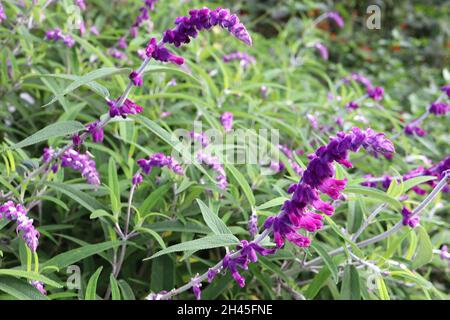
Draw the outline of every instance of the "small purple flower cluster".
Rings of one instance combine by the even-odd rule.
[[[20,204],[15,205],[13,201],[8,201],[0,206],[0,219],[4,218],[10,221],[16,221],[17,227],[16,232],[23,231],[22,238],[32,252],[36,252],[36,250],[39,244],[39,233],[33,225],[33,219],[28,218],[26,208]]]
[[[344,26],[344,21],[343,19],[338,12],[329,12],[326,14],[327,18],[331,19],[339,26],[337,27],[343,28]]]
[[[84,0],[75,0],[75,3],[82,11],[86,10],[86,4]]]
[[[447,104],[443,102],[433,102],[429,108],[429,112],[437,116],[441,116],[446,115],[446,113],[450,111],[450,105]]]
[[[412,213],[408,208],[404,206],[402,209],[401,213],[403,217],[402,222],[403,225],[406,226],[410,226],[408,227],[415,228],[418,224],[419,226],[420,221],[419,217],[412,217]]]
[[[202,150],[200,150],[196,155],[197,160],[201,163],[203,163],[210,167],[211,169],[217,173],[216,179],[217,183],[217,187],[220,189],[225,190],[228,186],[227,178],[225,170],[218,157],[217,156],[213,156],[207,153]]]
[[[445,85],[441,87],[441,91],[442,91],[447,94],[447,97],[450,98],[450,84],[446,84],[448,85]]]
[[[189,11],[189,17],[185,16],[176,17],[175,23],[176,27],[165,31],[163,39],[163,43],[169,43],[179,47],[190,42],[190,38],[195,38],[200,30],[208,30],[217,25],[227,30],[238,39],[250,46],[252,45],[252,40],[247,30],[236,15],[229,13],[231,12],[227,9],[218,8],[214,10],[205,7],[201,9],[193,9]]]
[[[107,54],[112,57],[116,59],[123,60],[127,59],[127,55],[121,51],[116,48],[110,48],[107,50]]]
[[[91,135],[94,142],[98,143],[99,142],[103,142],[104,138],[104,130],[102,126],[100,125],[100,121],[96,121],[92,123],[86,126],[86,127],[88,131]]]
[[[5,13],[3,5],[1,1],[0,2],[0,23],[1,23],[5,20],[7,19],[6,13]]]
[[[72,37],[71,35],[63,35],[63,34],[61,30],[62,29],[56,28],[55,29],[47,31],[45,37],[48,40],[52,40],[56,42],[60,40],[62,40],[65,45],[70,48],[71,48],[75,45],[75,41]]]
[[[171,62],[178,65],[182,65],[184,63],[184,59],[171,53],[167,48],[165,48],[164,44],[158,44],[156,38],[151,38],[146,48],[146,55],[148,58],[152,58],[158,61],[165,62]]]
[[[149,11],[154,11],[157,0],[145,0],[145,5],[141,7],[140,7],[139,11],[140,13],[136,18],[129,31],[130,35],[134,38],[136,38],[138,34],[138,28],[146,21],[150,19],[150,16]]]
[[[129,78],[135,86],[141,87],[143,84],[143,80],[140,74],[136,71],[132,71],[129,76]]]
[[[224,128],[225,132],[229,132],[232,130],[233,124],[234,115],[230,112],[225,112],[221,115],[220,119],[221,123]]]
[[[447,261],[449,266],[450,266],[450,258],[449,249],[447,245],[443,245],[440,250],[440,257],[443,261]]]
[[[329,58],[329,54],[328,49],[324,44],[320,43],[316,43],[315,45],[314,43],[314,48],[319,52],[323,60],[328,60]]]
[[[248,223],[248,229],[251,237],[254,238],[258,233],[258,217],[255,210],[250,217]]]
[[[290,187],[288,192],[293,194],[292,199],[285,202],[282,208],[282,212],[277,216],[269,217],[264,224],[265,228],[272,228],[275,242],[279,248],[283,246],[285,239],[301,247],[308,247],[311,239],[297,233],[297,230],[304,229],[310,232],[315,232],[323,226],[322,216],[308,210],[309,206],[328,215],[333,215],[334,207],[328,202],[320,200],[319,191],[335,200],[340,197],[340,191],[345,188],[346,180],[338,180],[333,178],[334,174],[333,162],[335,161],[347,167],[352,167],[352,163],[347,159],[348,151],[357,152],[362,146],[369,152],[376,155],[382,152],[395,152],[392,142],[385,138],[384,134],[376,133],[370,129],[363,131],[355,127],[349,135],[339,131],[336,137],[332,137],[328,145],[320,147],[314,154],[309,157],[311,161],[305,171],[299,183]]]
[[[182,176],[184,175],[183,169],[179,163],[175,161],[172,157],[163,155],[162,153],[156,153],[151,156],[147,159],[143,158],[139,159],[137,162],[140,167],[145,174],[149,174],[152,170],[154,166],[159,168],[166,167],[171,170],[175,173]],[[137,184],[143,180],[136,176],[136,181],[134,178],[132,183]]]
[[[81,173],[82,177],[86,179],[87,183],[94,185],[100,185],[100,179],[98,171],[96,169],[96,164],[94,160],[87,153],[83,154],[71,148],[67,149],[61,157],[61,167],[68,167]]]
[[[246,53],[246,52],[237,51],[223,56],[223,60],[225,63],[229,63],[232,61],[237,60],[239,61],[241,66],[245,69],[249,67],[251,65],[256,63],[256,58]]]
[[[122,106],[117,106],[117,101],[109,100],[107,100],[107,104],[109,105],[109,114],[112,118],[117,116],[121,116],[123,118],[127,118],[128,115],[132,115],[141,113],[143,111],[143,107],[139,105],[137,105],[133,100],[126,98]]]
[[[199,132],[191,131],[189,134],[191,138],[192,139],[198,142],[203,146],[201,147],[206,147],[210,144],[210,140],[207,134],[203,132],[197,133]]]

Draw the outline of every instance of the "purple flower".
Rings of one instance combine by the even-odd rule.
[[[1,1],[0,2],[0,23],[1,23],[5,20],[7,19],[6,12],[5,14],[4,8]]]
[[[139,86],[139,87],[143,85],[143,80],[141,76],[139,75],[137,71],[132,71],[129,76],[130,80],[132,81],[135,86]]]
[[[50,40],[57,41],[63,38],[62,31],[58,28],[55,29],[47,31],[45,36],[47,40]]]
[[[104,138],[104,131],[103,127],[100,126],[100,121],[96,121],[86,126],[88,131],[91,135],[94,142],[103,142]]]
[[[86,5],[84,1],[85,0],[75,0],[75,4],[82,10],[84,10],[82,11],[86,10]]]
[[[209,268],[211,269],[208,269],[208,275],[207,273],[208,278],[208,282],[211,283],[217,274],[218,272],[218,270],[213,268]]]
[[[258,233],[258,217],[256,213],[257,212],[253,212],[249,219],[248,224],[248,229],[250,234],[252,238],[256,236]]]
[[[367,94],[368,94],[370,98],[374,99],[375,101],[379,101],[383,99],[384,91],[384,89],[378,86],[377,87],[369,88],[367,90]]]
[[[223,56],[223,61],[226,63],[236,60],[240,61],[241,66],[245,69],[252,64],[256,64],[256,58],[244,52],[237,51]]]
[[[22,230],[22,238],[26,244],[32,252],[36,252],[37,248],[39,244],[39,239],[38,241],[40,235],[33,225],[33,219],[27,218],[27,212],[24,206],[20,204],[16,205],[13,201],[8,201],[0,206],[0,219],[4,218],[10,221],[16,221],[16,230],[18,234]]]
[[[189,17],[185,16],[177,17],[175,21],[176,28],[165,31],[163,39],[163,42],[173,44],[177,47],[190,42],[190,38],[195,38],[200,30],[208,30],[217,25],[225,29],[226,29],[238,39],[251,46],[252,42],[251,38],[247,30],[236,15],[229,13],[231,12],[227,9],[218,8],[214,10],[205,7],[201,9],[194,9],[189,11]]]
[[[142,183],[143,179],[142,175],[138,172],[133,176],[132,180],[132,184],[137,186],[138,185]]]
[[[127,55],[119,50],[115,48],[110,48],[107,50],[107,54],[116,59],[125,60],[127,57]]]
[[[225,130],[225,132],[229,132],[232,130],[233,124],[233,119],[234,117],[232,113],[230,112],[225,112],[221,115],[220,119],[221,123]]]
[[[426,135],[426,131],[419,126],[417,125],[409,124],[405,126],[404,131],[406,135],[413,135],[414,133],[418,135],[420,137],[422,137]]]
[[[267,86],[263,85],[262,85],[260,89],[261,95],[263,99],[267,99],[268,90]]]
[[[43,161],[44,163],[48,163],[52,160],[55,153],[55,151],[50,147],[45,147],[43,151]]]
[[[346,105],[346,109],[353,110],[355,110],[359,108],[358,102],[357,104],[355,101],[351,101]]]
[[[443,261],[447,260],[450,266],[450,255],[448,250],[448,246],[447,245],[443,245],[440,250],[440,257]]]
[[[429,108],[429,112],[435,115],[441,116],[442,115],[446,115],[446,113],[450,111],[450,105],[445,104],[447,103],[439,102],[433,102]]]
[[[344,21],[343,19],[338,12],[328,12],[327,15],[327,17],[333,20],[340,28],[344,27]]]
[[[171,53],[167,48],[165,48],[164,44],[158,44],[156,38],[152,38],[149,42],[146,48],[146,53],[147,57],[152,58],[159,61],[166,62],[170,62],[174,63],[178,65],[182,65],[184,63],[184,59]]]
[[[191,138],[200,143],[201,143],[202,147],[207,147],[210,143],[210,141],[208,135],[203,132],[198,133],[194,131],[190,131],[189,134]]]
[[[100,34],[96,26],[91,26],[90,31],[93,35],[99,36]]]
[[[80,146],[82,144],[82,140],[80,135],[76,134],[72,136],[72,142],[74,146]]]
[[[359,74],[353,72],[351,75],[351,78],[355,81],[359,83],[360,83],[366,87],[366,89],[372,88],[373,86],[371,82],[368,78],[363,75]]]
[[[191,282],[195,282],[194,283],[192,286],[193,293],[197,300],[201,300],[201,289],[200,289],[202,285],[200,281],[196,277],[191,279]]]
[[[328,50],[326,46],[320,43],[316,43],[314,46],[314,48],[318,50],[323,60],[328,60],[329,58],[329,54]]]
[[[308,120],[310,124],[313,129],[318,129],[318,123],[316,117],[310,114],[307,114],[306,117]]]
[[[125,37],[121,37],[121,39],[120,37],[117,44],[120,49],[126,49],[128,47]]]
[[[63,38],[63,42],[67,47],[71,48],[75,45],[75,41],[72,36],[68,35],[65,35]]]
[[[265,228],[270,228],[271,226],[273,230],[274,240],[278,248],[283,247],[285,239],[300,247],[308,247],[310,244],[310,240],[309,238],[297,233],[295,229],[291,226],[289,221],[286,221],[286,218],[282,217],[283,218],[275,217],[269,217],[264,224]]]
[[[179,175],[184,175],[184,172],[182,168],[173,158],[169,156],[165,156],[164,154],[160,153],[156,153],[151,156],[147,159],[143,158],[138,160],[137,162],[145,174],[149,174],[152,170],[154,166],[159,168],[166,167],[174,172]]]
[[[145,4],[148,8],[150,11],[154,11],[155,7],[155,5],[158,0],[145,0]]]
[[[419,217],[411,217],[413,213],[404,206],[402,209],[401,213],[403,216],[402,222],[404,226],[408,226],[412,228],[414,228],[418,225],[420,221]]]
[[[71,148],[66,150],[61,157],[61,167],[69,167],[81,173],[82,177],[86,179],[87,183],[94,185],[100,185],[100,179],[99,174],[96,169],[96,165],[94,160],[87,154],[83,154]]]
[[[450,98],[450,84],[446,84],[448,85],[445,85],[442,87],[441,88],[442,91],[446,93],[449,98]]]
[[[33,280],[29,283],[32,285],[42,294],[45,295],[47,295],[47,291],[45,290],[44,285],[42,282]]]
[[[230,259],[230,254],[227,254],[224,258],[222,264],[223,268],[228,269],[235,280],[241,286],[239,287],[244,287],[245,285],[245,278],[241,276],[238,270],[238,266],[239,267],[245,270],[248,269],[248,261],[245,257],[231,258]]]
[[[116,105],[117,101],[108,100],[107,103],[108,104],[110,108],[109,113],[110,117],[114,117],[119,116],[125,118],[129,115],[138,114],[142,112],[143,111],[143,107],[137,104],[131,100],[130,99],[126,99],[123,105],[119,107]]]

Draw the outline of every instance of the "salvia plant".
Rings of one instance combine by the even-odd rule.
[[[250,2],[155,1],[59,1],[0,1],[0,113],[1,117],[0,208],[0,299],[166,300],[171,299],[448,299],[450,265],[448,219],[450,166],[448,124],[450,105],[450,70],[430,64],[424,76],[411,80],[407,91],[394,74],[403,75],[407,62],[390,52],[397,65],[385,71],[382,63],[366,61],[371,67],[345,63],[341,57],[354,54],[341,46],[352,41],[360,15],[340,2],[291,7],[291,1],[282,1],[262,15],[252,9]]]

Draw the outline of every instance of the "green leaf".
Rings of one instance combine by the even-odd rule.
[[[90,218],[90,219],[94,219],[102,217],[105,217],[109,219],[114,223],[118,222],[117,221],[117,219],[112,215],[106,211],[102,209],[98,209],[91,213]]]
[[[163,197],[171,187],[167,184],[162,186],[161,186],[149,194],[149,196],[147,197],[139,208],[139,212],[143,214],[147,213],[154,208],[154,207],[157,203],[163,199]]]
[[[383,278],[381,276],[377,276],[375,281],[377,286],[380,297],[383,300],[390,300],[390,297],[385,283]]]
[[[28,137],[10,147],[12,149],[17,149],[36,144],[40,142],[48,140],[49,138],[58,137],[69,135],[73,134],[85,129],[85,128],[80,122],[76,121],[63,121],[55,123],[49,125]]]
[[[230,230],[226,225],[215,213],[210,210],[208,206],[201,200],[197,198],[197,204],[198,202],[204,220],[208,227],[216,234],[233,234]],[[237,237],[236,240],[238,241]]]
[[[135,296],[131,288],[128,283],[124,280],[119,280],[118,283],[122,294],[123,300],[135,300]]]
[[[85,298],[85,300],[96,300],[97,298],[96,294],[97,286],[98,279],[103,268],[101,265],[91,277],[88,282],[86,289]]]
[[[112,211],[117,215],[120,211],[120,188],[119,183],[116,166],[115,162],[113,158],[109,158],[108,171],[108,184],[110,191],[110,196]]]
[[[48,285],[52,286],[56,288],[62,288],[63,286],[56,282],[40,274],[34,272],[30,272],[21,270],[9,269],[0,269],[0,275],[5,275],[17,277],[22,277],[27,279],[32,280],[40,281]]]
[[[159,292],[168,288],[173,288],[175,285],[176,271],[175,264],[172,258],[166,255],[167,256],[156,257],[152,262],[151,272],[150,287],[151,292]]]
[[[340,300],[360,300],[361,295],[360,294],[360,280],[358,272],[355,266],[351,265],[346,265],[344,270],[344,274],[341,287]]]
[[[169,253],[194,250],[192,251],[221,247],[238,245],[240,241],[237,241],[235,236],[228,234],[223,234],[221,235],[213,235],[209,236],[199,239],[188,241],[171,246],[156,253],[150,257],[143,259],[145,260],[152,259]]]
[[[401,210],[402,206],[402,204],[396,199],[388,195],[384,192],[373,188],[361,186],[349,186],[345,188],[345,192],[364,195],[387,203],[393,207],[399,210]]]
[[[102,204],[100,203],[94,198],[82,191],[77,189],[72,186],[66,184],[53,182],[45,183],[57,191],[58,191],[63,193],[87,209],[92,212],[104,208]]]
[[[155,231],[151,229],[147,228],[139,227],[137,228],[134,229],[134,230],[141,233],[146,233],[150,235],[155,238],[155,239],[159,244],[162,248],[166,248],[166,246],[163,240],[159,234]]]
[[[112,296],[112,300],[121,300],[121,296],[119,287],[117,281],[114,277],[112,273],[110,275],[110,283]]]
[[[431,241],[427,232],[422,226],[419,226],[414,229],[417,233],[418,239],[418,244],[416,253],[412,262],[412,269],[416,269],[428,263],[432,260],[433,254],[433,247]]]
[[[404,188],[405,192],[409,190],[415,186],[422,184],[426,182],[431,181],[437,179],[435,176],[418,176],[420,177],[415,177],[404,181]]]
[[[60,254],[43,263],[42,267],[54,266],[60,269],[64,268],[88,257],[102,252],[109,249],[119,246],[122,243],[118,241],[110,241],[97,244],[86,245],[82,247],[70,250]]]
[[[125,73],[129,72],[129,68],[121,68],[121,69],[113,67],[107,67],[103,68],[97,69],[89,73],[78,78],[70,84],[61,92],[57,92],[55,97],[51,101],[44,105],[44,107],[49,105],[55,102],[60,98],[82,86],[90,83],[95,80],[109,76],[121,73]]]
[[[250,205],[254,208],[256,201],[250,186],[244,177],[233,165],[229,164],[226,165],[227,170],[231,172],[231,173],[238,183],[242,189]]]
[[[256,210],[263,210],[284,204],[285,201],[290,199],[286,198],[288,197],[277,197],[262,204],[256,207]]]
[[[324,261],[325,265],[327,266],[330,271],[334,281],[336,284],[339,280],[338,269],[332,258],[328,255],[327,251],[316,241],[311,242],[311,247],[321,256]]]
[[[20,279],[10,277],[0,276],[0,290],[20,300],[50,300],[47,296],[43,295],[35,288],[27,282]]]
[[[329,268],[322,268],[319,273],[315,276],[313,280],[309,286],[305,294],[305,297],[309,300],[313,299],[318,294],[320,290],[327,281],[331,274]]]

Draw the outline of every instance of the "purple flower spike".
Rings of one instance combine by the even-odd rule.
[[[346,109],[353,110],[355,110],[359,108],[358,102],[357,104],[355,101],[351,101],[346,105]]]
[[[83,154],[71,148],[64,152],[61,158],[61,167],[69,167],[81,173],[82,177],[86,179],[87,183],[94,185],[100,185],[100,179],[99,174],[96,169],[96,165],[94,160],[87,154]]]
[[[189,11],[189,17],[185,16],[177,17],[175,21],[176,28],[165,31],[163,39],[163,42],[173,44],[177,47],[189,43],[191,38],[196,38],[200,30],[208,30],[215,26],[219,26],[227,30],[238,39],[250,46],[252,45],[252,40],[247,30],[236,15],[229,13],[231,12],[227,9],[218,8],[214,10],[205,7],[201,9],[194,9]]]
[[[211,283],[214,279],[218,272],[218,270],[216,269],[210,268],[208,271],[208,275],[207,273],[208,278],[208,282]]]
[[[43,161],[44,163],[48,163],[52,160],[54,155],[55,155],[55,151],[50,147],[45,147],[43,151],[43,157],[42,155]]]
[[[137,186],[138,185],[142,183],[143,179],[142,175],[139,172],[135,174],[132,179],[132,184]]]
[[[256,213],[257,212],[253,212],[248,222],[248,226],[249,232],[252,238],[256,236],[258,233],[258,217]]]
[[[236,60],[240,61],[241,66],[245,69],[249,67],[251,65],[256,63],[256,58],[244,52],[236,51],[238,52],[233,52],[227,55],[223,55],[223,61],[226,63]]]
[[[328,12],[327,15],[327,17],[331,19],[341,28],[345,27],[344,26],[344,21],[343,19],[338,12]]]
[[[412,213],[412,212],[405,207],[403,207],[401,213],[403,215],[403,219],[402,222],[404,226],[408,226],[412,228],[414,228],[418,225],[420,221],[419,217],[411,217]]]
[[[86,5],[84,1],[85,0],[75,0],[75,4],[82,10],[84,10],[82,11],[86,10]]]
[[[369,97],[376,101],[380,101],[383,99],[384,93],[384,89],[378,86],[373,88],[368,88],[367,91],[367,95],[368,93]]]
[[[72,142],[74,146],[80,146],[82,144],[82,140],[80,136],[81,135],[76,134],[72,136]]]
[[[192,287],[192,288],[194,295],[195,296],[197,300],[201,300],[201,289],[200,289],[202,285],[200,281],[196,277],[191,279],[191,282],[195,282],[194,283]]]
[[[29,283],[34,286],[42,295],[47,295],[47,291],[45,290],[43,282],[33,280]]]
[[[234,117],[232,113],[230,112],[224,112],[220,118],[221,123],[225,130],[225,132],[229,132],[232,130],[233,124],[233,119]]]
[[[100,143],[103,142],[104,138],[104,129],[99,125],[101,121],[97,121],[86,126],[88,131],[92,136],[93,141],[97,143],[100,142]]]
[[[433,102],[429,108],[429,112],[437,116],[446,115],[446,113],[450,111],[450,105],[445,104],[447,103],[439,102]]]
[[[130,80],[132,81],[135,86],[139,86],[139,87],[143,85],[143,80],[141,76],[135,71],[132,71],[129,76]]]
[[[26,244],[32,252],[36,252],[37,248],[39,244],[39,239],[38,241],[40,235],[33,225],[33,219],[28,218],[26,208],[20,204],[16,205],[13,201],[8,201],[0,206],[0,219],[4,218],[10,221],[15,221],[17,226],[16,230],[18,234],[22,230],[22,238]]]
[[[450,84],[446,84],[448,85],[445,85],[442,87],[441,88],[442,91],[446,93],[449,98],[450,98]]]
[[[151,156],[147,159],[143,158],[138,160],[137,162],[145,174],[149,174],[152,171],[153,167],[160,167],[158,168],[166,167],[170,170],[179,175],[184,175],[184,172],[182,168],[173,158],[169,156],[165,156],[164,154],[160,153],[156,153]]]
[[[417,134],[417,136],[422,137],[426,135],[426,131],[419,126],[417,125],[409,124],[405,126],[404,131],[406,135],[410,135]]]
[[[217,173],[216,180],[218,189],[225,190],[228,186],[227,178],[225,170],[218,157],[217,156],[213,156],[204,152],[201,149],[197,154],[196,156],[198,161],[207,165],[208,166]]]
[[[317,49],[321,56],[323,60],[328,60],[329,58],[329,54],[328,50],[326,46],[320,43],[316,43],[314,46],[315,49]]]
[[[122,116],[120,117],[125,118],[129,115],[132,115],[141,113],[143,111],[143,107],[137,104],[131,100],[130,99],[126,99],[121,107],[116,106],[117,101],[114,101],[108,100],[107,103],[109,106],[109,113],[110,117]]]
[[[1,2],[0,3],[0,23],[1,23],[5,20],[7,19],[6,12],[5,14],[4,8]]]
[[[180,65],[184,64],[184,59],[171,53],[163,44],[159,45],[157,42],[156,38],[152,38],[149,42],[146,48],[146,53],[147,57],[152,58],[159,61],[166,62],[171,62]]]

